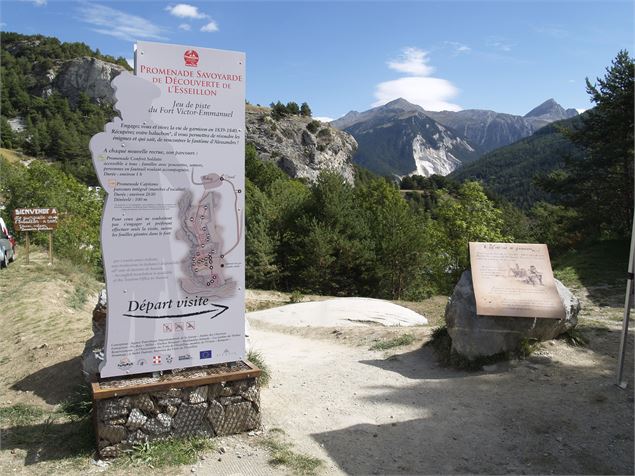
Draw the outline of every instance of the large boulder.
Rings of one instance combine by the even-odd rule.
[[[471,360],[503,353],[510,353],[518,351],[522,342],[531,339],[542,341],[552,339],[574,327],[577,323],[577,316],[580,309],[579,301],[560,281],[555,280],[558,293],[565,309],[565,319],[505,317],[477,315],[471,271],[467,270],[463,273],[453,292],[446,307],[445,318],[448,333],[452,341],[452,350],[464,357]]]
[[[99,375],[99,368],[104,359],[105,332],[107,312],[107,298],[106,289],[102,289],[98,297],[98,301],[93,311],[92,318],[92,324],[93,336],[86,342],[84,350],[82,354],[82,371],[84,378],[87,382],[95,382]]]

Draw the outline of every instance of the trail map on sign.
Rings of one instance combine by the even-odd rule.
[[[227,297],[233,295],[236,287],[236,282],[225,276],[226,257],[240,244],[242,236],[242,214],[239,210],[238,203],[238,196],[240,192],[229,179],[215,173],[211,173],[201,177],[201,182],[196,182],[192,176],[193,184],[202,185],[205,191],[203,195],[198,201],[194,202],[192,192],[186,191],[179,201],[179,220],[182,228],[177,233],[177,238],[186,241],[189,246],[189,255],[183,262],[184,277],[180,279],[181,288],[188,294],[193,294],[212,297]],[[234,209],[236,233],[235,242],[231,247],[226,248],[222,233],[224,228],[217,223],[217,210],[221,205],[221,194],[213,190],[224,186],[231,186],[235,199],[231,205]]]

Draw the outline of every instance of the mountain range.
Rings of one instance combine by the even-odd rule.
[[[554,122],[540,129],[530,136],[487,153],[477,160],[457,169],[448,176],[460,182],[474,180],[484,183],[491,192],[506,199],[519,208],[527,210],[537,201],[551,201],[553,197],[536,185],[535,180],[536,176],[546,175],[564,165],[566,159],[578,159],[582,152],[568,139],[566,131],[575,130],[581,126],[584,116],[580,115]]]
[[[447,175],[464,164],[475,160],[486,153],[529,136],[539,129],[555,121],[571,118],[579,115],[575,109],[565,109],[553,99],[547,100],[523,116],[501,113],[489,110],[429,111],[400,98],[383,105],[363,112],[352,111],[330,123],[335,127],[351,134],[357,141],[359,146],[354,161],[376,173],[383,175]]]

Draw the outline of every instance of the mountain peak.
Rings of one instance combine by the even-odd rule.
[[[395,99],[383,105],[393,108],[397,107],[404,108],[410,108],[417,107],[417,106],[400,97],[400,98]]]
[[[539,105],[527,113],[524,117],[537,117],[547,115],[555,114],[559,115],[563,115],[565,111],[563,107],[559,104],[552,97]]]
[[[550,98],[527,113],[524,117],[530,119],[551,122],[568,118],[575,116],[578,112],[573,109],[568,109],[566,110],[552,98]]]
[[[423,112],[423,108],[415,104],[411,103],[405,99],[400,97],[385,104],[376,108],[379,110],[388,110],[392,111],[396,110],[403,111],[419,111]]]

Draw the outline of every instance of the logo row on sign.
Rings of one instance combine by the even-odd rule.
[[[152,355],[152,365],[170,364],[174,361],[174,357],[170,354],[164,355]],[[135,364],[129,357],[125,357],[121,359],[117,365],[118,368],[125,370],[135,366]],[[212,359],[212,350],[203,350],[199,352],[199,360]],[[177,355],[178,361],[192,361],[192,356],[188,353],[185,354]],[[148,364],[145,358],[141,358],[136,361],[136,367],[142,368]]]

